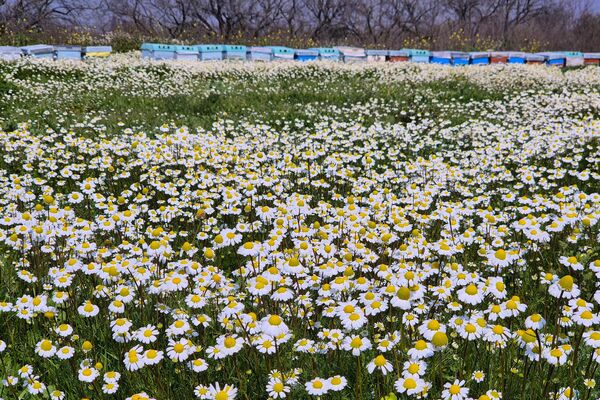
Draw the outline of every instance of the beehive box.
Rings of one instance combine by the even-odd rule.
[[[600,53],[584,53],[584,64],[587,65],[591,65],[600,66]]]
[[[389,54],[389,50],[366,50],[367,60],[367,61],[376,62],[383,62],[387,61],[387,58]]]
[[[452,63],[452,53],[447,51],[433,51],[431,57],[431,63],[438,64],[447,65],[451,65]]]
[[[430,51],[421,49],[403,49],[400,51],[404,51],[408,52],[410,59],[411,62],[420,63],[430,63],[431,61],[431,55],[432,55]]]
[[[487,52],[471,52],[470,54],[469,52],[470,59],[470,63],[474,65],[489,65],[490,63],[490,54]]]
[[[81,60],[83,55],[83,48],[80,46],[57,46],[55,49],[55,55],[57,60],[67,59],[76,60]]]
[[[467,65],[470,63],[470,57],[469,53],[461,52],[451,52],[452,60],[452,65],[458,66]]]
[[[508,61],[509,56],[509,52],[499,51],[492,51],[494,52],[490,52],[490,63],[493,64],[506,64]]]
[[[22,53],[21,49],[17,47],[9,46],[0,46],[0,60],[11,61],[19,59],[21,57]]]
[[[223,45],[213,44],[205,44],[199,45],[197,47],[199,54],[199,59],[202,61],[214,61],[223,60],[224,56],[224,49]]]
[[[280,46],[269,46],[272,51],[272,54],[273,60],[284,60],[288,61],[290,60],[294,60],[295,54],[295,53],[294,49],[288,47]]]
[[[21,47],[22,53],[26,56],[36,58],[50,59],[54,59],[54,47],[49,45],[41,44],[32,45],[26,46]]]
[[[175,59],[175,46],[173,45],[162,44],[150,43],[143,43],[141,47],[142,54],[142,58],[150,58],[156,60],[171,60]]]
[[[305,49],[299,49],[295,50],[295,59],[299,61],[313,61],[318,60],[319,56],[319,52],[317,50]]]
[[[536,54],[544,57],[546,65],[551,66],[564,67],[566,62],[566,58],[563,54],[554,52],[545,52],[543,53],[536,53]]]
[[[86,46],[88,47],[84,47],[83,52],[84,58],[105,58],[110,57],[110,56],[112,52],[112,47],[110,46]]]
[[[258,47],[251,47],[248,51],[248,59],[252,61],[273,61],[273,50],[269,47]]]
[[[529,64],[536,64],[534,65],[544,64],[546,60],[546,57],[542,55],[536,54],[526,53],[525,55],[526,63]]]
[[[175,47],[175,59],[183,61],[198,61],[199,57],[199,50],[197,46],[177,45]]]
[[[337,49],[324,47],[321,47],[317,48],[311,48],[308,50],[314,50],[318,52],[319,58],[320,60],[339,61],[341,60],[341,54]]]
[[[388,61],[393,62],[406,62],[410,60],[410,57],[408,52],[403,50],[390,50],[389,52]]]
[[[247,60],[247,47],[240,45],[223,45],[223,58],[227,60]]]
[[[583,66],[585,62],[584,58],[584,54],[580,52],[570,51],[561,52],[561,54],[565,56],[565,66],[570,67],[572,67]]]
[[[344,62],[357,62],[366,61],[367,57],[365,49],[361,48],[344,46],[335,47],[340,53]]]
[[[522,52],[509,52],[508,55],[508,63],[513,64],[525,64],[526,62],[526,54]]]

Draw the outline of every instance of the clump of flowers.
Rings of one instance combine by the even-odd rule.
[[[543,96],[534,90],[514,93],[504,100],[443,104],[448,109],[477,108],[486,112],[458,126],[429,114],[410,124],[366,124],[352,113],[333,120],[325,117],[308,127],[279,132],[264,123],[217,120],[209,131],[166,123],[154,135],[125,128],[106,137],[55,126],[40,134],[27,123],[0,132],[0,263],[0,321],[0,357],[1,397],[15,398],[27,392],[33,396],[143,399],[187,397],[216,400],[243,398],[438,398],[449,400],[519,398],[591,399],[599,396],[596,381],[600,359],[600,228],[600,124],[588,107],[600,108],[600,95],[577,86]],[[399,67],[333,66],[321,67],[338,79],[350,72],[376,75],[392,85]],[[505,70],[468,68],[458,71],[411,65],[432,80],[458,73],[478,83],[484,73],[507,77]],[[550,88],[559,85],[554,70],[514,69],[531,81],[547,80]],[[253,68],[265,76],[299,73],[303,68],[276,65],[226,68]],[[115,60],[83,67],[112,73]],[[132,67],[130,79],[156,72],[152,64],[139,71]],[[574,76],[600,75],[586,70]]]

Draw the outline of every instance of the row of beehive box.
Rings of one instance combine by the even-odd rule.
[[[416,49],[388,50],[373,50],[343,46],[327,48],[296,49],[280,46],[250,47],[235,45],[200,45],[190,46],[144,43],[141,48],[142,57],[158,60],[199,60],[203,61],[218,60],[245,60],[258,61],[291,60],[307,61],[320,60],[329,60],[349,62],[358,61],[406,61],[455,65],[504,63],[523,64],[528,63],[567,66],[600,65],[600,53],[562,52],[527,53],[521,52],[479,52],[431,51]]]
[[[481,52],[431,51],[418,49],[384,50],[373,50],[343,46],[327,48],[294,49],[281,46],[249,47],[238,45],[197,45],[193,46],[144,43],[141,47],[142,57],[158,60],[222,60],[226,59],[262,61],[285,60],[311,61],[316,60],[328,60],[349,62],[364,61],[390,61],[394,62],[405,61],[454,65],[507,63],[518,64],[542,64],[560,66],[600,65],[600,53],[562,52],[529,53],[517,52]],[[0,47],[0,59],[15,59],[25,56],[54,59],[77,59],[97,57],[108,57],[113,49],[109,46],[66,46],[33,45],[21,47]]]
[[[0,47],[0,59],[9,60],[13,60],[18,59],[24,56],[36,58],[55,59],[67,59],[80,60],[84,58],[102,58],[109,57],[112,51],[112,46],[56,46],[40,44],[26,46],[20,47],[4,46]]]

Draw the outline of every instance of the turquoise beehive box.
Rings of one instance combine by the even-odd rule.
[[[295,56],[295,50],[291,48],[282,46],[268,46],[272,49],[273,60],[293,60]]]
[[[176,46],[172,45],[152,43],[143,43],[141,47],[142,54],[142,58],[148,58],[156,60],[172,60],[176,58],[175,49]]]
[[[223,58],[227,60],[247,60],[247,47],[242,45],[223,45]]]
[[[317,48],[311,48],[308,50],[313,50],[317,51],[319,55],[319,59],[321,60],[340,61],[341,57],[339,50],[332,48],[323,47],[319,47]]]
[[[224,56],[224,50],[223,45],[217,44],[203,44],[197,46],[199,53],[199,59],[202,61],[216,61],[223,60]]]
[[[402,49],[402,51],[404,51],[408,53],[411,62],[420,63],[429,63],[430,61],[431,56],[431,52],[427,50],[419,49]]]
[[[175,45],[175,59],[185,61],[198,61],[199,57],[199,52],[196,46],[180,45]]]

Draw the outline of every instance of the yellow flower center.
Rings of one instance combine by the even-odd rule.
[[[182,353],[184,350],[184,345],[180,343],[178,343],[174,345],[173,350],[177,353]]]
[[[217,393],[214,398],[216,400],[228,400],[228,396],[229,397],[227,392],[223,390]]]
[[[439,331],[441,332],[436,332],[432,338],[432,343],[437,347],[442,347],[447,345],[448,343],[448,337],[447,337],[446,333]]]
[[[50,341],[46,340],[45,340],[41,342],[40,348],[44,351],[50,351],[52,348],[52,344]]]
[[[471,285],[468,285],[465,291],[468,295],[472,296],[477,294],[478,292],[477,286],[473,284],[469,284]]]
[[[228,337],[224,340],[224,344],[226,348],[232,348],[236,345],[236,341],[235,338],[231,337]]]
[[[427,348],[427,344],[424,340],[420,340],[416,342],[415,347],[418,350],[423,350]]]
[[[460,393],[461,387],[458,385],[454,384],[450,386],[449,390],[450,394],[455,395]]]
[[[403,384],[404,388],[409,390],[414,389],[417,387],[417,384],[415,380],[411,378],[406,378],[408,379],[405,379]]]
[[[374,359],[374,364],[379,367],[381,367],[385,365],[387,361],[384,356],[380,355]]]
[[[569,275],[566,275],[560,279],[558,283],[561,288],[565,291],[570,291],[573,289],[574,281],[573,277]]]
[[[500,260],[502,260],[502,261],[506,259],[506,251],[502,249],[500,249],[495,252],[495,257]]]

